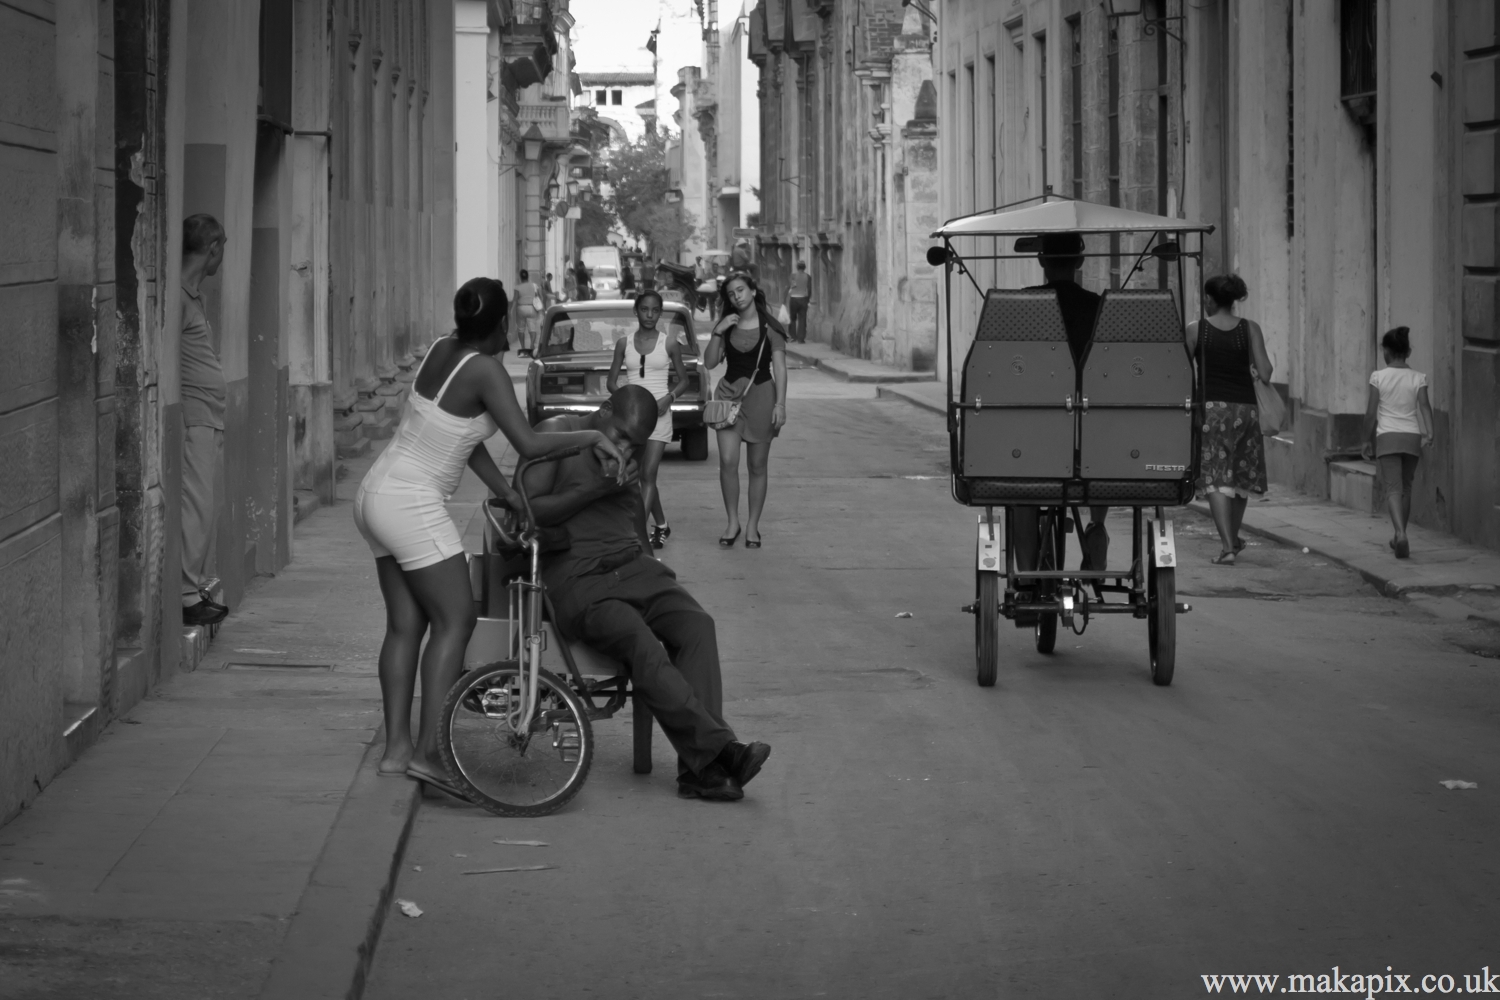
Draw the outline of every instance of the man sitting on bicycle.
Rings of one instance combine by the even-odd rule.
[[[627,665],[634,687],[679,754],[678,795],[723,801],[738,800],[770,754],[769,744],[739,742],[723,718],[720,667],[714,619],[678,584],[674,573],[651,555],[632,451],[642,449],[657,423],[658,407],[649,390],[628,384],[615,391],[604,405],[589,415],[552,417],[537,426],[538,431],[597,429],[611,439],[628,458],[626,484],[590,450],[556,463],[539,464],[526,472],[525,485],[536,522],[543,527],[563,527],[568,534],[568,549],[543,555],[542,577],[552,599],[560,631]]]
[[[1076,369],[1081,369],[1090,344],[1102,296],[1078,285],[1077,274],[1084,262],[1085,243],[1081,235],[1074,232],[1043,233],[1038,258],[1046,278],[1046,284],[1032,287],[1055,290]],[[1026,572],[1037,568],[1040,545],[1037,507],[1016,507],[1013,517],[1015,550],[1018,568]],[[1109,542],[1105,522],[1108,506],[1092,506],[1090,512],[1090,523],[1083,533],[1083,569],[1106,569]]]

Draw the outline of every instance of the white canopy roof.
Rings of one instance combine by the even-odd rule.
[[[1101,233],[1124,232],[1212,232],[1215,226],[1189,220],[1157,215],[1070,199],[1057,198],[1041,203],[1029,203],[1010,208],[962,217],[948,222],[931,234],[932,238],[971,236],[1029,235],[1053,232]]]

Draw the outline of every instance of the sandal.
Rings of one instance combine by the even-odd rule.
[[[1231,550],[1227,550],[1220,553],[1220,555],[1212,559],[1211,563],[1215,565],[1230,566],[1235,565],[1236,553]]]
[[[1233,551],[1235,555],[1237,555],[1246,548],[1247,543],[1240,539],[1236,539],[1234,544]]]
[[[467,801],[467,796],[461,789],[425,770],[413,766],[409,766],[404,774],[420,783],[431,786],[451,796]]]

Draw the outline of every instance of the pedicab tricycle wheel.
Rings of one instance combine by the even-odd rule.
[[[1157,686],[1168,686],[1172,681],[1175,667],[1176,633],[1175,568],[1158,566],[1153,552],[1148,572],[1147,589],[1148,613],[1148,633],[1152,678]]]
[[[979,686],[990,687],[996,683],[998,663],[1000,578],[998,573],[978,571],[976,575],[975,634],[977,678]]]

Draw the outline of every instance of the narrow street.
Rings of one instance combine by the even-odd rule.
[[[1178,511],[1179,592],[1196,610],[1180,619],[1177,681],[1165,690],[1149,682],[1145,623],[1110,617],[1040,656],[1027,632],[1004,627],[999,685],[983,690],[974,684],[973,619],[958,609],[972,599],[974,513],[948,498],[947,441],[940,418],[814,371],[792,372],[791,422],[773,450],[763,550],[723,549],[716,459],[688,464],[671,448],[661,478],[673,535],[662,555],[718,621],[729,720],[742,738],[770,741],[775,752],[740,804],[678,800],[672,751],[658,731],[653,775],[631,773],[629,714],[596,725],[598,748],[589,782],[572,805],[543,820],[504,820],[440,796],[423,801],[394,895],[423,909],[415,920],[391,909],[364,995],[370,998],[610,997],[1183,997],[1203,994],[1202,974],[1348,972],[1475,973],[1492,946],[1500,897],[1494,850],[1500,766],[1495,634],[1430,617],[1315,555],[1254,538],[1237,568],[1209,566],[1218,545],[1206,518]],[[541,862],[554,870],[464,875],[472,869]],[[1128,522],[1116,519],[1113,554],[1126,553]],[[1478,791],[1448,791],[1443,779],[1477,781]],[[497,846],[495,839],[544,840],[546,847]]]

